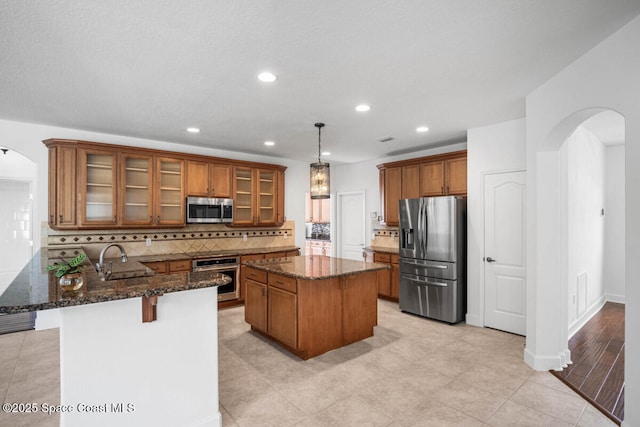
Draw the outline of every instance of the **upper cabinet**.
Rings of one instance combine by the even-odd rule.
[[[118,224],[116,196],[117,190],[117,152],[113,151],[80,147],[78,151],[78,204],[81,226],[110,226]]]
[[[181,226],[185,224],[186,209],[185,204],[184,167],[185,161],[181,160],[169,158],[156,158],[156,182],[154,194],[155,200],[155,207],[156,225],[170,225]]]
[[[307,191],[305,202],[305,222],[318,223],[330,223],[331,221],[330,215],[331,211],[330,204],[330,199],[311,199],[310,195]]]
[[[467,161],[466,150],[378,165],[380,176],[380,199],[383,223],[390,226],[397,226],[399,222],[398,203],[400,199],[434,196],[457,195],[466,196],[467,190]]]
[[[284,186],[284,169],[255,168],[235,166],[233,174],[234,178],[233,192],[234,196],[234,225],[278,225],[284,223],[284,196],[278,194],[285,189],[279,189],[279,184]]]
[[[232,168],[230,164],[210,163],[189,160],[187,163],[187,196],[202,197],[232,198]]]
[[[57,145],[48,145],[49,157],[49,171],[48,175],[49,183],[48,199],[49,215],[49,225],[53,228],[61,229],[78,227],[77,218],[77,205],[76,201],[77,195],[77,149],[76,145],[63,142]]]
[[[224,159],[147,149],[71,140],[52,139],[43,141],[49,150],[49,224],[52,228],[61,229],[144,227],[182,227],[186,225],[186,196],[234,198],[236,220],[233,225],[272,226],[284,223],[284,167],[280,166],[230,160],[226,164]]]

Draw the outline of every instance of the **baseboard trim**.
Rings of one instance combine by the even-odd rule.
[[[484,327],[483,319],[476,315],[467,313],[465,317],[465,322],[469,325],[480,327]]]
[[[603,294],[595,303],[591,305],[584,315],[569,326],[568,337],[569,339],[578,331],[596,314],[602,309],[607,301],[607,300]]]
[[[537,371],[563,370],[563,358],[560,354],[553,356],[540,356],[533,353],[527,348],[525,348],[524,353],[524,359],[525,363],[533,369]]]

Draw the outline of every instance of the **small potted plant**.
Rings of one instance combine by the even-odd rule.
[[[48,266],[46,269],[47,271],[56,270],[55,276],[60,279],[59,283],[63,291],[74,291],[83,286],[83,279],[82,272],[86,266],[82,265],[87,258],[85,254],[80,254],[74,258],[67,261],[58,262]]]

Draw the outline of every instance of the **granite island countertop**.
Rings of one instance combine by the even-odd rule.
[[[354,274],[371,271],[390,269],[389,265],[378,263],[372,263],[355,260],[324,256],[315,255],[311,256],[301,256],[282,258],[249,261],[243,264],[263,271],[277,273],[288,277],[299,278],[307,280],[316,280],[327,279]]]
[[[193,272],[179,272],[154,276],[152,271],[148,276],[114,280],[102,281],[88,259],[85,262],[86,266],[83,278],[84,284],[79,290],[71,292],[63,292],[60,287],[53,271],[47,272],[45,267],[51,263],[47,255],[47,250],[39,250],[0,297],[0,313],[8,314],[58,308],[147,296],[161,295],[174,292],[224,285],[231,280],[228,276],[218,273],[209,271]]]

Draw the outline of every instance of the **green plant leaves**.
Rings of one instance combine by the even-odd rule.
[[[82,264],[87,258],[85,254],[81,254],[66,262],[60,262],[47,266],[46,271],[56,270],[55,276],[59,278],[66,274],[72,273],[76,273],[82,271],[84,267]]]

